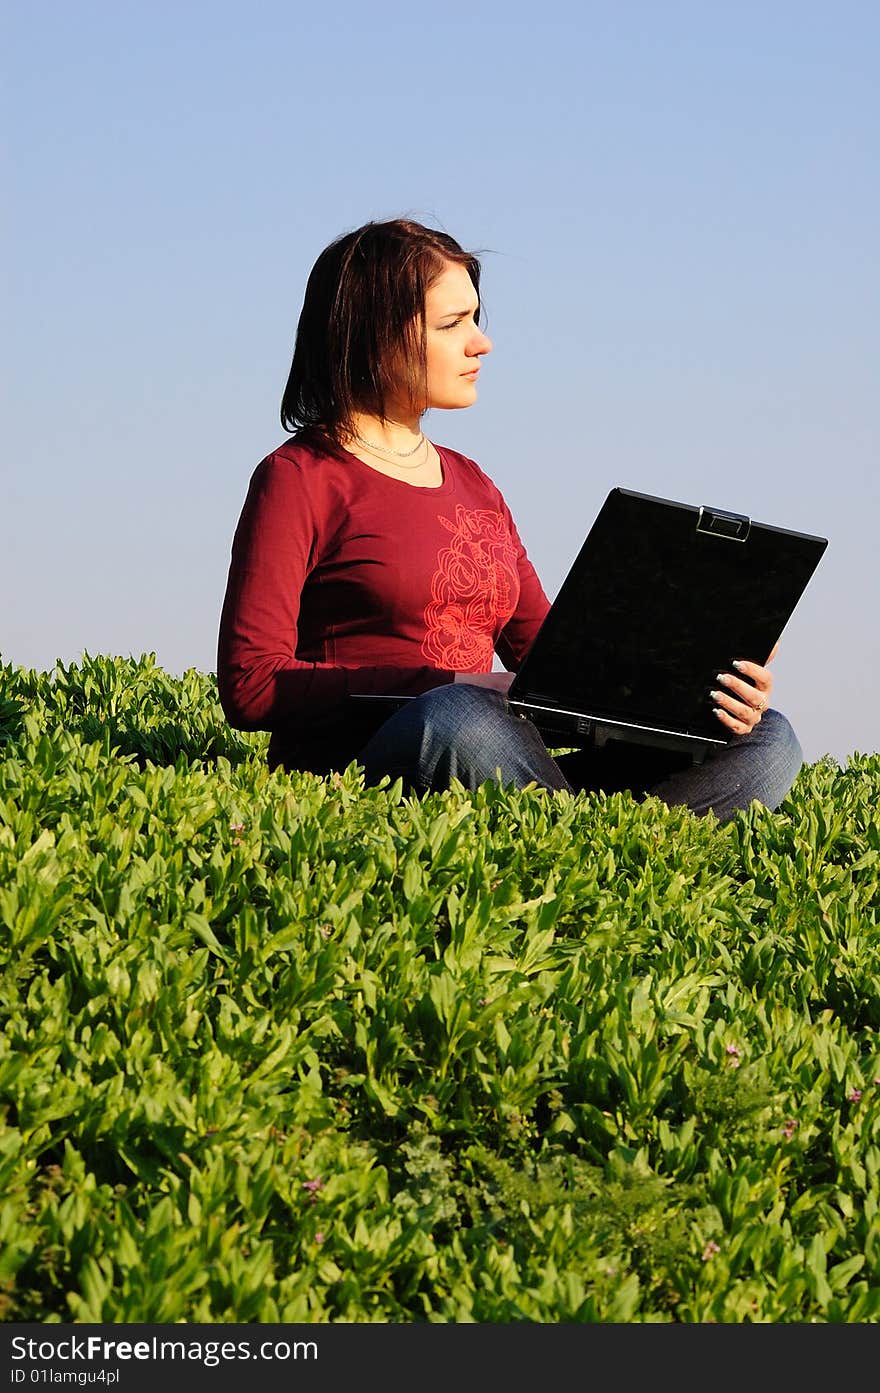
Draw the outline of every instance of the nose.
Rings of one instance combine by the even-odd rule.
[[[487,335],[477,328],[468,346],[467,350],[468,356],[481,356],[487,354],[492,351],[493,346],[492,341]]]

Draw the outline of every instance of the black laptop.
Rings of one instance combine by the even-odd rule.
[[[731,737],[714,714],[710,692],[735,659],[766,662],[827,547],[827,539],[762,523],[735,512],[686,504],[617,487],[610,491],[508,692],[510,707],[531,719],[551,747],[601,745],[610,739],[689,752],[698,763],[708,751],[727,744]],[[392,709],[413,698],[367,696],[356,698]]]
[[[710,695],[720,672],[729,672],[734,658],[765,663],[811,578],[826,547],[827,539],[756,522],[738,513],[689,505],[617,487],[610,491],[509,691],[510,706],[527,716],[556,745],[603,744],[609,739],[689,751],[696,762],[731,738],[715,716]]]

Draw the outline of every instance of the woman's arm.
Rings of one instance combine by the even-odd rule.
[[[399,693],[412,695],[453,680],[454,674],[430,667],[372,666],[343,667],[332,663],[305,661],[297,657],[302,589],[334,527],[331,499],[316,489],[304,487],[298,471],[289,459],[272,455],[262,462],[254,474],[235,534],[218,638],[217,678],[221,705],[231,725],[244,730],[272,730],[298,716],[325,715],[332,707],[341,705],[350,694]]]
[[[516,671],[532,644],[550,608],[550,603],[523,544],[508,509],[508,522],[517,550],[516,563],[520,586],[519,599],[515,610],[498,637],[496,648],[499,657],[509,671]]]

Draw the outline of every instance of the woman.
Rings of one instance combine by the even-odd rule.
[[[493,346],[479,325],[480,262],[448,235],[411,221],[372,222],[339,238],[321,253],[308,279],[280,419],[293,437],[262,461],[253,474],[234,539],[218,644],[218,686],[224,712],[234,727],[270,731],[269,764],[324,774],[358,760],[370,785],[388,774],[418,792],[446,788],[453,776],[472,790],[487,779],[562,790],[626,788],[726,818],[755,798],[774,808],[788,792],[801,765],[800,745],[785,718],[768,707],[774,681],[768,667],[743,659],[737,672],[720,675],[715,714],[732,739],[697,767],[685,756],[615,743],[553,759],[534,726],[509,710],[505,694],[550,605],[500,492],[473,461],[428,439],[420,424],[427,409],[461,409],[475,402],[481,361]],[[370,695],[416,697],[389,714],[377,704],[350,699]],[[507,670],[491,671],[496,652]]]

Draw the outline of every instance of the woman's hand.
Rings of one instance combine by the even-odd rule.
[[[760,721],[764,712],[768,708],[773,685],[773,677],[768,667],[744,660],[737,660],[732,664],[738,673],[718,673],[720,688],[709,693],[716,703],[715,714],[731,733],[742,736],[750,733]],[[773,648],[767,660],[768,665],[775,657],[778,647],[778,642]],[[743,677],[751,678],[744,682]]]
[[[473,673],[459,672],[455,674],[454,682],[468,684],[496,690],[506,694],[515,676],[514,672],[502,671],[494,671],[487,673]]]

